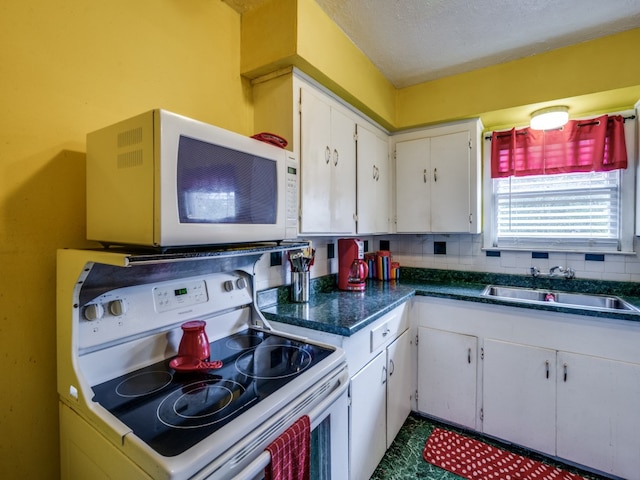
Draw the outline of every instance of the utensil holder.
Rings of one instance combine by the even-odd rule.
[[[292,280],[291,287],[291,299],[293,302],[300,303],[309,302],[310,276],[310,272],[305,271],[303,272],[292,272],[291,275]]]

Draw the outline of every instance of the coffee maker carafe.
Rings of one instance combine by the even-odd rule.
[[[368,268],[367,264],[364,260],[364,243],[361,239],[346,238],[342,239],[338,239],[338,257],[339,261],[338,284],[338,289],[349,291],[363,291],[366,285],[365,281],[368,275]]]

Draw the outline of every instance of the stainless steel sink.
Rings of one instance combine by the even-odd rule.
[[[515,287],[488,285],[483,291],[482,296],[523,303],[552,303],[561,306],[591,310],[606,311],[617,311],[638,312],[640,310],[616,296],[608,295],[586,294],[557,291],[541,289],[534,289]]]

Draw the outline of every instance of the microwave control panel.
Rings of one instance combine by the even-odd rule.
[[[285,220],[286,234],[286,238],[296,238],[298,234],[298,171],[299,171],[297,158],[292,154],[287,156],[286,167],[286,216]]]

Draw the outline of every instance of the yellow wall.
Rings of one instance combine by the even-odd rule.
[[[575,47],[565,59],[563,51],[396,91],[311,0],[276,0],[273,7],[243,18],[241,66],[241,16],[219,0],[66,0],[59,2],[28,0],[3,0],[0,6],[0,349],[5,378],[0,399],[0,477],[45,480],[58,478],[58,422],[55,359],[55,250],[64,247],[86,247],[84,213],[85,136],[88,131],[159,106],[245,134],[254,133],[251,87],[239,74],[252,78],[294,64],[390,129],[485,113],[495,124],[522,104],[567,97],[594,98],[587,108],[601,108],[605,101],[615,105],[639,98],[640,64],[629,49],[640,43],[640,30]],[[620,69],[607,63],[610,72],[580,68],[581,78],[574,78],[573,68],[561,68],[566,59],[605,60],[610,43],[624,48],[617,58],[625,63]],[[557,84],[528,83],[534,96],[498,89],[501,79],[526,80],[533,64],[539,81],[560,68],[564,78]],[[284,79],[279,88],[290,89],[290,79]]]
[[[363,54],[326,15],[313,0],[271,0],[260,9],[243,15],[242,72],[251,79],[289,65],[294,65],[391,131],[478,116],[482,117],[485,128],[527,123],[532,111],[553,104],[563,103],[570,107],[570,114],[576,116],[632,107],[640,97],[640,62],[635,61],[637,47],[640,43],[640,29],[633,30],[510,62],[401,89],[395,89]],[[287,31],[290,35],[268,36],[273,29]],[[282,15],[279,10],[285,2],[288,15]],[[286,53],[286,57],[276,55],[278,51]],[[296,35],[291,34],[293,24],[296,28]],[[291,12],[295,7],[296,15],[292,17]]]
[[[482,116],[485,127],[527,122],[532,111],[554,104],[565,104],[569,106],[571,115],[608,111],[621,107],[630,108],[640,97],[640,62],[630,60],[637,56],[637,47],[640,43],[640,29],[633,30],[510,62],[409,87],[398,91],[398,99],[396,128],[401,129],[419,125],[478,116]]]
[[[246,134],[254,133],[249,83],[240,78],[240,15],[218,0],[65,0],[61,2],[26,0],[3,0],[0,4],[0,353],[4,370],[0,402],[0,479],[58,479],[58,421],[55,354],[55,253],[57,248],[90,246],[85,240],[85,135],[89,131],[152,108],[162,107]]]
[[[395,121],[395,90],[373,64],[342,32],[313,0],[271,0],[262,6],[243,15],[242,26],[242,73],[249,78],[256,78],[287,66],[295,66],[334,92],[342,98],[387,128],[392,128]]]

